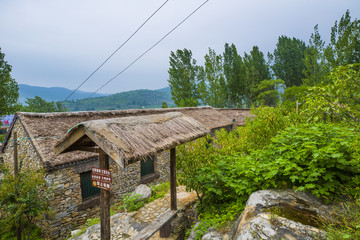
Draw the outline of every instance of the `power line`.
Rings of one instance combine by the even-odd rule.
[[[124,72],[129,68],[141,58],[150,51],[163,40],[175,30],[183,23],[189,18],[196,12],[204,5],[210,0],[206,0],[197,8],[183,20],[170,31],[157,42],[142,54],[132,62],[120,72],[109,80],[98,89],[87,97],[86,99],[90,98],[91,97],[96,93],[99,91],[117,77]]]
[[[73,92],[66,97],[65,101],[71,97],[76,91],[92,77],[107,61],[119,50],[138,32],[158,11],[170,0],[166,0],[162,5],[145,20],[130,37],[117,48],[105,61],[88,76]]]

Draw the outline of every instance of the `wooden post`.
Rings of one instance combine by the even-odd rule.
[[[176,148],[171,148],[170,151],[170,178],[171,204],[171,210],[177,210],[177,205],[176,186]]]
[[[106,190],[102,189],[100,191],[100,209],[101,229],[101,240],[110,240],[110,234],[111,236],[110,227],[110,192]],[[107,154],[103,152],[99,154],[100,168],[103,169],[109,169],[109,159]]]
[[[13,141],[14,139],[13,148],[13,158],[14,164],[13,162],[14,172],[14,176],[16,180],[18,177],[18,154],[17,137],[17,133],[15,130],[13,133]],[[22,238],[22,233],[21,228],[22,230],[21,221],[20,224],[17,228],[16,231],[16,236],[17,240],[21,240]]]
[[[14,177],[17,178],[18,176],[18,159],[17,138],[17,133],[15,130],[13,133],[14,144],[13,145],[14,150],[13,151],[14,157],[13,155],[14,159],[13,157],[14,163]]]
[[[163,225],[160,229],[160,238],[168,238],[170,236],[171,232],[171,221],[169,221]]]

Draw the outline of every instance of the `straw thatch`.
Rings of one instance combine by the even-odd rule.
[[[94,143],[104,151],[121,166],[133,161],[146,158],[147,156],[156,154],[158,152],[165,150],[206,135],[210,130],[194,119],[181,113],[172,112],[170,113],[144,116],[117,118],[102,120],[96,120],[84,122],[77,125],[68,132],[64,139],[60,140],[55,147],[55,151],[64,152],[71,151],[75,149],[82,149],[85,147],[92,147]],[[71,139],[72,143],[64,147],[70,139],[78,132],[82,132],[75,139]],[[85,139],[85,134],[88,139]]]
[[[218,112],[223,115],[230,119],[232,119],[235,125],[238,126],[243,126],[247,117],[252,117],[254,116],[250,114],[250,109],[217,109]]]
[[[134,116],[142,116],[172,112],[180,112],[193,118],[208,128],[212,130],[224,127],[225,128],[232,125],[232,115],[225,114],[221,111],[208,107],[195,107],[191,108],[179,108],[157,109],[143,109],[125,110],[103,111],[70,112],[62,113],[17,113],[15,117],[17,122],[20,122],[27,133],[33,144],[36,151],[43,162],[47,161],[50,167],[64,166],[70,164],[81,161],[86,161],[91,158],[97,157],[97,154],[80,151],[71,152],[55,156],[54,147],[58,140],[65,136],[68,130],[77,124],[83,122],[94,120],[127,117]],[[239,110],[236,112],[248,112],[248,110]],[[6,141],[1,150],[2,152],[6,146]]]

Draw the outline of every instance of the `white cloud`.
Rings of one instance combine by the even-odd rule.
[[[2,3],[0,10],[0,30],[0,47],[6,55],[6,59],[13,67],[13,76],[20,83],[44,86],[59,86],[75,88],[103,61],[154,11],[162,4],[165,0],[110,0],[106,1],[90,0],[36,0],[32,1],[15,0]],[[307,42],[315,24],[319,24],[320,32],[324,40],[328,42],[331,25],[350,8],[352,18],[360,18],[360,2],[356,0],[271,0],[210,0],[207,4],[136,64],[106,87],[102,92],[117,92],[141,88],[157,89],[166,86],[169,52],[178,49],[187,48],[193,50],[193,55],[200,63],[209,46],[221,54],[225,42],[234,43],[241,54],[250,51],[253,45],[258,45],[265,54],[274,49],[278,36],[283,35],[299,38]],[[170,0],[123,49],[122,49],[80,90],[93,91],[125,67],[164,35],[204,1],[202,0]]]

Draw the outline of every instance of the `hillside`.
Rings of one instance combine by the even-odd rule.
[[[33,98],[36,96],[38,96],[42,98],[47,101],[61,101],[65,99],[73,90],[67,89],[68,88],[56,87],[46,87],[32,86],[24,84],[19,84],[19,99],[20,103],[25,103],[26,99],[29,98]],[[72,95],[71,99],[83,99],[87,97],[92,93],[89,92],[77,91]],[[110,94],[95,94],[95,98],[96,97],[106,96]]]
[[[70,111],[81,111],[104,110],[129,109],[154,108],[161,108],[162,102],[166,102],[170,106],[174,106],[172,99],[171,101],[170,87],[161,89],[157,90],[149,90],[145,89],[123,92],[115,94],[109,96],[92,98],[88,99],[75,100],[62,102]]]

